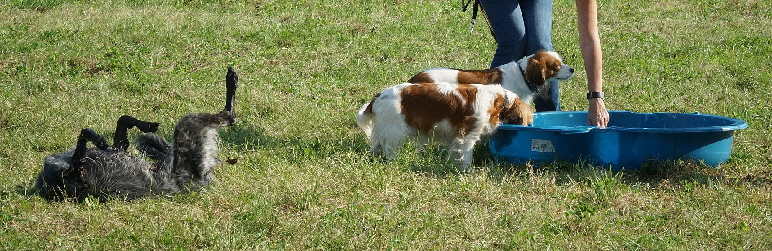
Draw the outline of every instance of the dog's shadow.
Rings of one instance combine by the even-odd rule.
[[[37,190],[34,189],[34,183],[37,176],[32,181],[27,183],[28,184],[20,184],[15,186],[13,190],[14,191],[6,190],[0,190],[0,198],[8,198],[10,197],[12,193],[14,193],[27,199],[29,199],[35,196],[37,196]]]
[[[354,152],[365,154],[369,151],[369,145],[363,135],[345,136],[337,138],[323,137],[309,137],[300,135],[287,137],[278,137],[272,136],[262,128],[247,126],[249,125],[241,126],[237,125],[229,128],[220,132],[221,144],[231,152],[270,151],[270,154],[279,154],[294,164],[303,164],[310,160],[319,159],[324,159],[331,156],[343,153]]]
[[[230,148],[247,148],[253,145],[272,144],[279,141],[275,138],[266,136],[264,129],[245,126],[241,121],[237,124],[219,132],[221,144],[226,145]]]

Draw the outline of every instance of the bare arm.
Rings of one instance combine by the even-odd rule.
[[[588,92],[602,92],[602,54],[598,29],[597,12],[597,0],[576,0],[578,16],[578,27],[580,44],[580,48],[582,53],[587,76],[588,88]],[[606,127],[609,120],[609,116],[605,106],[604,100],[599,98],[589,99],[588,116],[588,125]]]

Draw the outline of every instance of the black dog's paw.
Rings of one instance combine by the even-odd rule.
[[[157,131],[160,124],[158,123],[153,122],[149,122],[148,125],[148,130],[144,132],[148,132],[153,133]]]
[[[235,90],[238,86],[238,76],[237,72],[232,68],[234,67],[228,67],[227,73],[226,76],[226,88]]]
[[[151,122],[146,122],[142,121],[141,123],[137,123],[136,127],[142,131],[142,132],[147,133],[153,133],[157,131],[160,124],[159,123]]]

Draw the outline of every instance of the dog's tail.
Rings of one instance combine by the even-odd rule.
[[[368,139],[371,139],[373,128],[373,120],[374,116],[373,109],[373,104],[379,95],[376,95],[371,101],[363,105],[358,111],[356,115],[356,120],[359,127],[366,135]]]

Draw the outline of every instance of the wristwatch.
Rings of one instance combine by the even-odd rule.
[[[604,92],[589,92],[587,93],[587,97],[588,101],[590,99],[597,98],[604,99],[605,95],[604,96]]]

